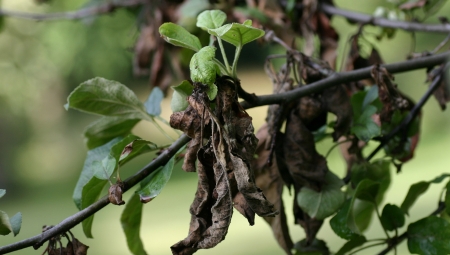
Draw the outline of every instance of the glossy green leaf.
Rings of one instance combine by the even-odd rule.
[[[142,203],[148,203],[161,193],[162,190],[165,186],[169,180],[171,176],[174,163],[174,158],[172,157],[165,166],[161,169],[156,171],[152,174],[145,178],[141,183],[141,188],[136,192],[139,196]]]
[[[316,238],[310,243],[308,243],[306,239],[304,239],[294,244],[294,249],[296,250],[295,255],[329,255],[330,253],[328,248],[325,242],[322,240]]]
[[[353,238],[354,236],[359,235],[359,234],[348,227],[347,221],[347,217],[349,213],[350,207],[352,203],[352,199],[348,199],[334,217],[332,217],[330,221],[330,225],[335,234],[344,239],[349,240]]]
[[[22,223],[22,214],[19,212],[10,218],[10,222],[14,236],[16,236],[20,231]]]
[[[191,74],[190,77],[193,82],[198,82],[204,84],[211,84],[215,82],[216,78],[216,74],[218,69],[217,66],[213,60],[215,55],[216,48],[211,46],[204,46],[201,50],[194,54],[190,62],[190,70]]]
[[[381,222],[383,226],[383,228],[389,231],[393,231],[394,230],[402,227],[405,223],[405,217],[404,213],[398,206],[389,204],[386,204],[383,209],[381,216]]]
[[[322,186],[320,192],[316,192],[316,191],[306,187],[303,187],[300,191],[297,196],[297,202],[301,209],[307,213],[311,217],[320,220],[324,219],[333,214],[340,208],[345,201],[345,195],[340,189],[343,185],[342,180],[337,177],[337,176],[330,171],[325,175],[325,182]]]
[[[204,11],[198,15],[197,20],[196,26],[201,28],[202,29],[207,31],[209,29],[214,29],[218,28],[223,25],[227,18],[226,14],[223,11],[219,10],[208,10]]]
[[[89,149],[93,149],[102,145],[106,143],[116,137],[125,136],[129,134],[134,127],[140,120],[138,119],[129,119],[125,117],[103,117],[89,125],[84,131],[84,135],[86,139],[86,144]]]
[[[9,217],[8,216],[5,212],[1,211],[0,212],[0,235],[7,235],[12,232],[12,228]]]
[[[127,240],[127,244],[130,251],[135,255],[146,255],[142,241],[140,237],[140,232],[142,213],[143,205],[140,201],[138,194],[133,194],[133,195],[126,204],[120,219],[121,225]]]
[[[173,45],[190,49],[194,51],[199,51],[202,47],[200,41],[197,36],[193,35],[184,28],[176,24],[168,22],[170,23],[165,23],[160,26],[159,32],[164,40]]]
[[[376,124],[372,118],[372,115],[376,113],[377,112],[377,108],[375,106],[369,105],[363,111],[361,115],[357,116],[356,117],[354,122],[351,128],[351,132],[355,134],[359,139],[364,141],[366,142],[370,140],[372,138],[380,135],[381,131],[380,127]]]
[[[141,139],[135,139],[130,143],[126,145],[121,154],[119,160],[120,163],[128,161],[131,158],[133,158],[141,154],[152,151],[158,149],[158,146],[152,142]]]
[[[143,119],[151,121],[151,117],[147,112],[143,104],[131,90],[124,85],[118,82],[109,80],[102,78],[95,78],[85,82],[80,85],[69,95],[67,104],[65,105],[66,109],[71,108],[85,112],[107,116],[116,116],[131,119]]]
[[[427,255],[446,254],[450,254],[450,223],[443,219],[435,216],[429,216],[418,221],[410,224],[407,229],[408,241],[408,248],[411,253],[416,254]]]
[[[108,155],[101,161],[95,161],[93,162],[94,174],[95,177],[101,180],[109,180],[111,175],[112,175],[116,167],[117,162],[115,158],[110,155]]]
[[[6,194],[6,190],[4,189],[0,189],[0,198],[1,198]]]
[[[147,112],[149,114],[153,116],[159,116],[161,113],[161,103],[164,98],[164,94],[162,90],[158,87],[154,87],[151,92],[148,98],[145,102],[144,105]]]
[[[83,187],[82,192],[81,209],[79,210],[82,210],[86,208],[98,200],[100,196],[103,189],[107,183],[107,181],[98,179],[94,177],[89,180],[89,182]],[[94,218],[94,215],[91,216],[82,221],[82,228],[85,235],[89,238],[93,238],[92,231],[92,226]]]
[[[344,255],[346,254],[355,248],[361,246],[365,243],[367,242],[367,240],[364,236],[354,235],[351,239],[342,246],[335,255]]]
[[[246,44],[263,36],[264,36],[265,32],[263,30],[255,28],[251,26],[237,23],[233,23],[231,24],[227,24],[218,28],[214,29],[209,29],[208,32],[213,35],[220,38],[225,41],[230,43],[237,47],[241,47]],[[248,23],[243,22],[247,25]]]
[[[101,146],[94,149],[88,151],[86,159],[81,173],[75,188],[73,196],[73,199],[78,209],[81,210],[82,208],[82,197],[83,187],[93,178],[95,169],[93,166],[93,161],[100,161],[109,155],[111,148],[122,139],[116,138]]]
[[[187,108],[189,104],[187,100],[187,97],[192,94],[193,88],[193,87],[188,81],[184,80],[180,85],[170,87],[175,91],[173,92],[171,103],[171,108],[173,112],[178,112],[183,111]]]
[[[433,183],[438,183],[442,182],[445,178],[450,177],[450,174],[443,174],[428,182],[424,181],[423,181],[416,183],[410,186],[410,188],[405,198],[400,207],[403,211],[404,213],[408,215],[409,211],[409,210],[418,198],[420,196],[427,191],[430,184]]]

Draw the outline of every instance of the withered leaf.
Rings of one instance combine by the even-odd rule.
[[[123,184],[122,182],[118,180],[116,184],[110,186],[108,192],[108,196],[110,203],[111,203],[115,205],[123,205],[126,203],[122,200],[123,188]]]
[[[335,114],[337,118],[336,123],[334,126],[334,131],[332,135],[335,142],[342,136],[346,135],[350,129],[352,122],[353,113],[349,97],[345,90],[341,85],[337,85],[327,89],[323,91],[322,96],[322,101],[327,111]]]
[[[81,242],[76,238],[73,238],[72,243],[73,247],[74,255],[86,255],[88,250],[89,246],[87,246]],[[67,248],[68,249],[69,249],[68,245]]]

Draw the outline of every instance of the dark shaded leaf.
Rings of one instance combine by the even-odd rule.
[[[86,208],[96,201],[98,200],[103,189],[107,182],[106,180],[100,180],[94,177],[92,177],[82,188],[82,193],[81,206],[80,211]],[[93,238],[92,231],[92,226],[94,218],[94,215],[93,215],[82,221],[82,226],[84,234],[89,238]]]
[[[98,120],[92,123],[85,129],[84,134],[86,140],[86,144],[89,149],[93,149],[102,145],[106,143],[116,137],[128,135],[136,124],[141,120],[139,119],[130,119],[126,117],[103,117]]]
[[[447,214],[450,214],[450,180],[446,185],[446,186],[445,201],[444,199],[445,205],[447,207],[445,207]]]
[[[141,222],[143,205],[140,201],[138,194],[134,194],[128,201],[124,209],[120,219],[121,225],[127,240],[127,244],[130,251],[135,255],[146,255],[140,234]]]
[[[418,254],[428,255],[441,254],[450,254],[450,223],[443,219],[435,216],[429,216],[418,221],[410,224],[407,229],[408,239],[408,248],[411,253]]]
[[[328,248],[326,244],[323,240],[318,239],[314,239],[313,241],[309,243],[306,239],[304,239],[300,241],[296,243],[295,242],[294,248],[296,251],[295,255],[329,255],[330,253]]]
[[[354,197],[359,199],[362,200],[374,203],[376,203],[376,198],[378,194],[378,192],[380,188],[380,183],[376,182],[366,179],[365,179],[360,182],[359,183],[355,190]]]
[[[157,196],[158,196],[167,183],[170,179],[172,171],[174,164],[174,158],[171,158],[162,169],[156,171],[144,179],[141,183],[141,188],[135,192],[139,195],[141,203],[147,203],[153,200]]]
[[[405,222],[405,218],[404,213],[398,206],[389,204],[386,204],[384,208],[383,209],[381,216],[381,222],[383,226],[383,228],[389,231],[392,231],[403,226]]]
[[[144,105],[146,109],[147,113],[153,116],[159,116],[161,113],[161,103],[164,98],[164,94],[162,90],[158,87],[154,87],[151,92],[147,100],[145,101]]]
[[[377,108],[375,106],[369,105],[363,111],[360,116],[355,116],[355,120],[351,129],[351,130],[359,139],[364,141],[366,142],[375,137],[380,135],[381,131],[380,127],[376,124],[372,118],[372,114],[373,115],[377,112]]]
[[[348,199],[343,205],[342,207],[337,213],[330,221],[330,225],[335,234],[344,239],[349,240],[353,238],[358,235],[358,233],[349,228],[347,222],[347,217],[349,213],[351,204],[351,199]]]
[[[5,212],[1,211],[0,212],[0,235],[7,235],[12,232],[12,228],[9,217]]]
[[[83,83],[76,88],[69,96],[67,100],[68,102],[65,106],[66,109],[71,108],[85,112],[107,116],[117,116],[130,119],[142,119],[152,121],[152,117],[147,113],[143,104],[131,90],[124,85],[118,82],[104,79],[105,78],[94,78]]]
[[[367,240],[364,236],[354,235],[351,239],[342,246],[335,255],[344,255],[348,252],[355,248],[360,246],[367,242]]]

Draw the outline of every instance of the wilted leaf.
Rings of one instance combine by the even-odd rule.
[[[123,164],[133,158],[144,153],[152,151],[158,148],[157,145],[152,142],[141,139],[136,139],[124,147],[122,153],[120,154],[119,163]]]
[[[117,180],[117,183],[113,185],[110,186],[108,190],[108,196],[110,203],[114,204],[115,205],[122,205],[126,203],[122,200],[123,190],[123,183],[119,180]]]
[[[135,255],[146,255],[140,234],[142,213],[142,209],[143,205],[140,201],[138,194],[134,194],[129,200],[126,205],[124,209],[120,219],[121,225],[127,240],[127,244],[130,251]]]
[[[182,47],[190,49],[197,52],[202,48],[201,44],[198,38],[194,35],[190,33],[184,28],[176,24],[168,22],[170,23],[165,23],[160,26],[159,31],[164,40],[173,45]]]
[[[158,87],[154,87],[151,92],[148,98],[144,104],[144,105],[146,109],[147,113],[153,116],[159,116],[161,113],[161,103],[164,97],[164,94],[162,90]]]
[[[392,231],[403,226],[405,222],[405,218],[404,213],[398,206],[389,204],[386,204],[384,208],[383,209],[381,216],[381,221],[383,228],[389,231]]]
[[[263,30],[255,28],[251,26],[237,23],[233,23],[231,24],[227,24],[218,28],[214,29],[209,29],[208,32],[213,35],[218,37],[225,41],[230,43],[237,47],[241,47],[246,44],[263,36],[264,36],[265,32]]]
[[[102,145],[103,145],[114,138],[128,135],[136,124],[141,120],[139,119],[129,119],[126,117],[103,117],[96,121],[92,123],[85,129],[84,134],[86,140],[86,144],[89,149],[93,149]]]
[[[352,106],[350,102],[350,99],[345,90],[343,86],[338,85],[323,91],[321,99],[326,110],[336,115],[337,118],[334,127],[334,131],[332,135],[335,142],[342,136],[347,135],[351,127],[353,117]]]
[[[190,62],[190,66],[191,76],[192,81],[197,82],[204,84],[213,84],[216,79],[217,68],[216,64],[213,60],[215,56],[215,52],[216,48],[212,46],[204,46],[201,50],[194,54]]]
[[[204,11],[198,15],[197,20],[196,26],[201,28],[204,30],[219,28],[225,22],[227,17],[225,13],[220,10],[208,10]]]
[[[428,255],[439,254],[450,254],[450,223],[443,219],[435,216],[429,216],[418,221],[410,224],[407,229],[408,243],[408,248],[411,253],[418,254]]]
[[[340,189],[344,183],[336,175],[329,171],[325,176],[325,180],[324,184],[322,184],[320,192],[316,192],[316,191],[306,187],[302,188],[297,196],[297,202],[301,209],[307,213],[311,217],[320,220],[322,220],[335,213],[342,205],[345,201],[345,195]]]
[[[68,102],[65,106],[66,109],[71,108],[85,112],[107,116],[117,116],[130,119],[142,119],[151,121],[152,120],[151,116],[147,113],[143,104],[132,91],[125,86],[115,81],[107,80],[103,78],[94,78],[83,83],[76,88],[68,97]]]
[[[144,179],[141,183],[141,188],[135,192],[139,195],[141,203],[147,203],[153,200],[157,196],[158,196],[167,183],[170,179],[172,171],[174,164],[174,158],[171,158],[166,164],[163,168],[153,173]]]
[[[367,242],[367,240],[364,236],[354,235],[353,235],[351,239],[342,246],[335,255],[344,255],[348,252],[355,248],[360,246]]]

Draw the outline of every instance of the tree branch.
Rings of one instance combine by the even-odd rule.
[[[60,235],[69,230],[110,203],[109,202],[107,195],[86,208],[65,219],[50,229],[38,235],[6,246],[0,247],[0,254],[5,254],[32,246],[37,249],[52,237]],[[179,139],[172,144],[169,148],[165,150],[150,163],[133,176],[124,181],[124,193],[161,166],[165,165],[176,153],[176,152],[191,139],[185,135],[181,135]]]
[[[147,0],[126,0],[128,1],[114,2],[110,2],[96,6],[82,9],[76,11],[42,14],[34,13],[20,12],[2,9],[0,9],[0,16],[6,16],[10,17],[30,20],[41,21],[71,20],[76,20],[98,15],[111,13],[120,8],[128,8],[137,6],[145,4],[150,2]]]
[[[369,78],[371,77],[371,71],[372,67],[369,67],[346,72],[335,73],[326,78],[310,84],[295,89],[288,92],[277,94],[265,95],[257,96],[252,103],[245,101],[240,104],[246,109],[264,105],[288,103],[303,96],[319,92],[330,87],[337,85]],[[450,57],[450,52],[446,52],[440,54],[389,64],[380,65],[385,68],[392,74],[435,66],[446,62]]]
[[[442,24],[438,25],[436,24],[426,24],[411,22],[391,20],[383,18],[379,18],[369,15],[361,13],[340,9],[328,4],[321,4],[321,8],[326,14],[341,16],[352,22],[365,23],[370,24],[376,26],[389,28],[400,29],[407,31],[419,31],[423,32],[444,33],[450,33],[450,24]]]

